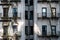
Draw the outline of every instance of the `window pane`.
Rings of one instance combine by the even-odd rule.
[[[28,3],[28,0],[25,0],[25,3]]]
[[[8,26],[3,26],[4,33],[3,34],[3,35],[7,35],[8,31]]]
[[[46,17],[47,15],[47,8],[43,7],[42,10],[42,16]]]
[[[47,26],[46,25],[42,25],[42,35],[47,35]]]
[[[17,26],[12,26],[13,30],[13,32],[16,32],[17,30]]]
[[[8,17],[8,8],[3,8],[3,12],[4,12],[3,16],[6,17]]]
[[[52,8],[52,16],[55,17],[56,15],[56,8]]]
[[[25,34],[28,35],[28,26],[25,26]]]
[[[13,8],[13,17],[17,17],[17,8]]]
[[[33,26],[30,26],[30,35],[33,35]]]
[[[33,20],[33,11],[30,11],[30,20]]]
[[[56,34],[56,26],[52,26],[52,27],[51,31],[53,36],[54,35]]]
[[[30,0],[30,5],[33,5],[33,0]]]
[[[28,11],[25,11],[25,19],[28,19]]]
[[[46,12],[46,9],[43,9],[43,12]]]

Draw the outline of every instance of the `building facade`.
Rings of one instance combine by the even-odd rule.
[[[60,40],[60,1],[58,0],[0,0],[0,40]]]

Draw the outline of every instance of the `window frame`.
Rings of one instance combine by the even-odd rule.
[[[56,35],[56,27],[55,25],[51,25],[51,31],[51,35],[55,35],[54,34]],[[53,26],[55,29],[52,28]],[[52,32],[55,31],[55,33]]]
[[[18,13],[17,8],[14,8],[13,7],[13,17],[17,17],[18,17]],[[15,14],[14,9],[15,9],[16,13],[17,14]],[[17,15],[15,16],[14,15],[15,15]]]
[[[42,7],[42,17],[47,17],[47,9],[46,7]],[[44,14],[43,9],[45,9],[46,11],[44,16]]]
[[[47,25],[42,25],[42,35],[45,36],[47,35]],[[45,29],[43,29],[43,26]],[[45,30],[43,31],[43,30]],[[44,32],[45,31],[45,32]]]
[[[3,8],[3,15],[4,17],[8,17],[8,6],[7,8]]]
[[[56,17],[56,9],[55,7],[51,7],[51,17]],[[54,9],[55,11],[55,15],[53,15],[53,13],[52,9]]]
[[[18,31],[17,30],[17,25],[12,25],[13,31],[14,32]]]

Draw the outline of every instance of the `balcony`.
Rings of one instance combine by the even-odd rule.
[[[47,35],[36,35],[39,37],[57,37],[58,39],[59,35],[58,34],[54,35],[51,34]]]
[[[60,18],[60,13],[56,13],[56,15],[55,16],[51,16],[51,13],[47,13],[47,16],[45,16],[45,13],[43,17],[41,13],[37,13],[37,19],[50,19],[48,18],[52,19],[56,19]]]
[[[43,2],[45,2],[50,3],[48,2],[54,3],[52,2],[58,3],[60,1],[58,0],[50,0],[52,1],[48,0],[38,0],[38,3]]]

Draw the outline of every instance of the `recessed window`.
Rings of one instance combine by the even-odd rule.
[[[47,16],[47,9],[48,8],[44,7],[42,9],[42,16],[45,17]]]
[[[46,25],[42,25],[42,34],[43,36],[47,35],[47,26]]]
[[[17,31],[17,27],[18,26],[14,25],[11,27],[13,28],[13,32],[16,32]]]
[[[3,15],[4,17],[8,17],[8,8],[3,8]]]
[[[28,11],[25,11],[25,19],[29,20],[28,19]]]
[[[33,5],[33,0],[30,0],[30,5]]]
[[[28,0],[25,0],[25,3],[28,3]]]
[[[4,29],[3,35],[7,35],[8,31],[8,26],[3,26],[3,31]]]
[[[30,20],[33,20],[33,11],[30,11]]]
[[[56,35],[56,27],[57,26],[53,25],[51,27],[51,33],[52,35]]]
[[[17,17],[17,8],[13,8],[13,17]]]
[[[30,34],[28,35],[33,35],[33,26],[30,26],[28,30],[28,26],[25,26],[25,33],[26,35]],[[28,34],[28,32],[29,32],[29,33]]]
[[[52,10],[52,17],[56,17],[56,8],[51,8]]]

